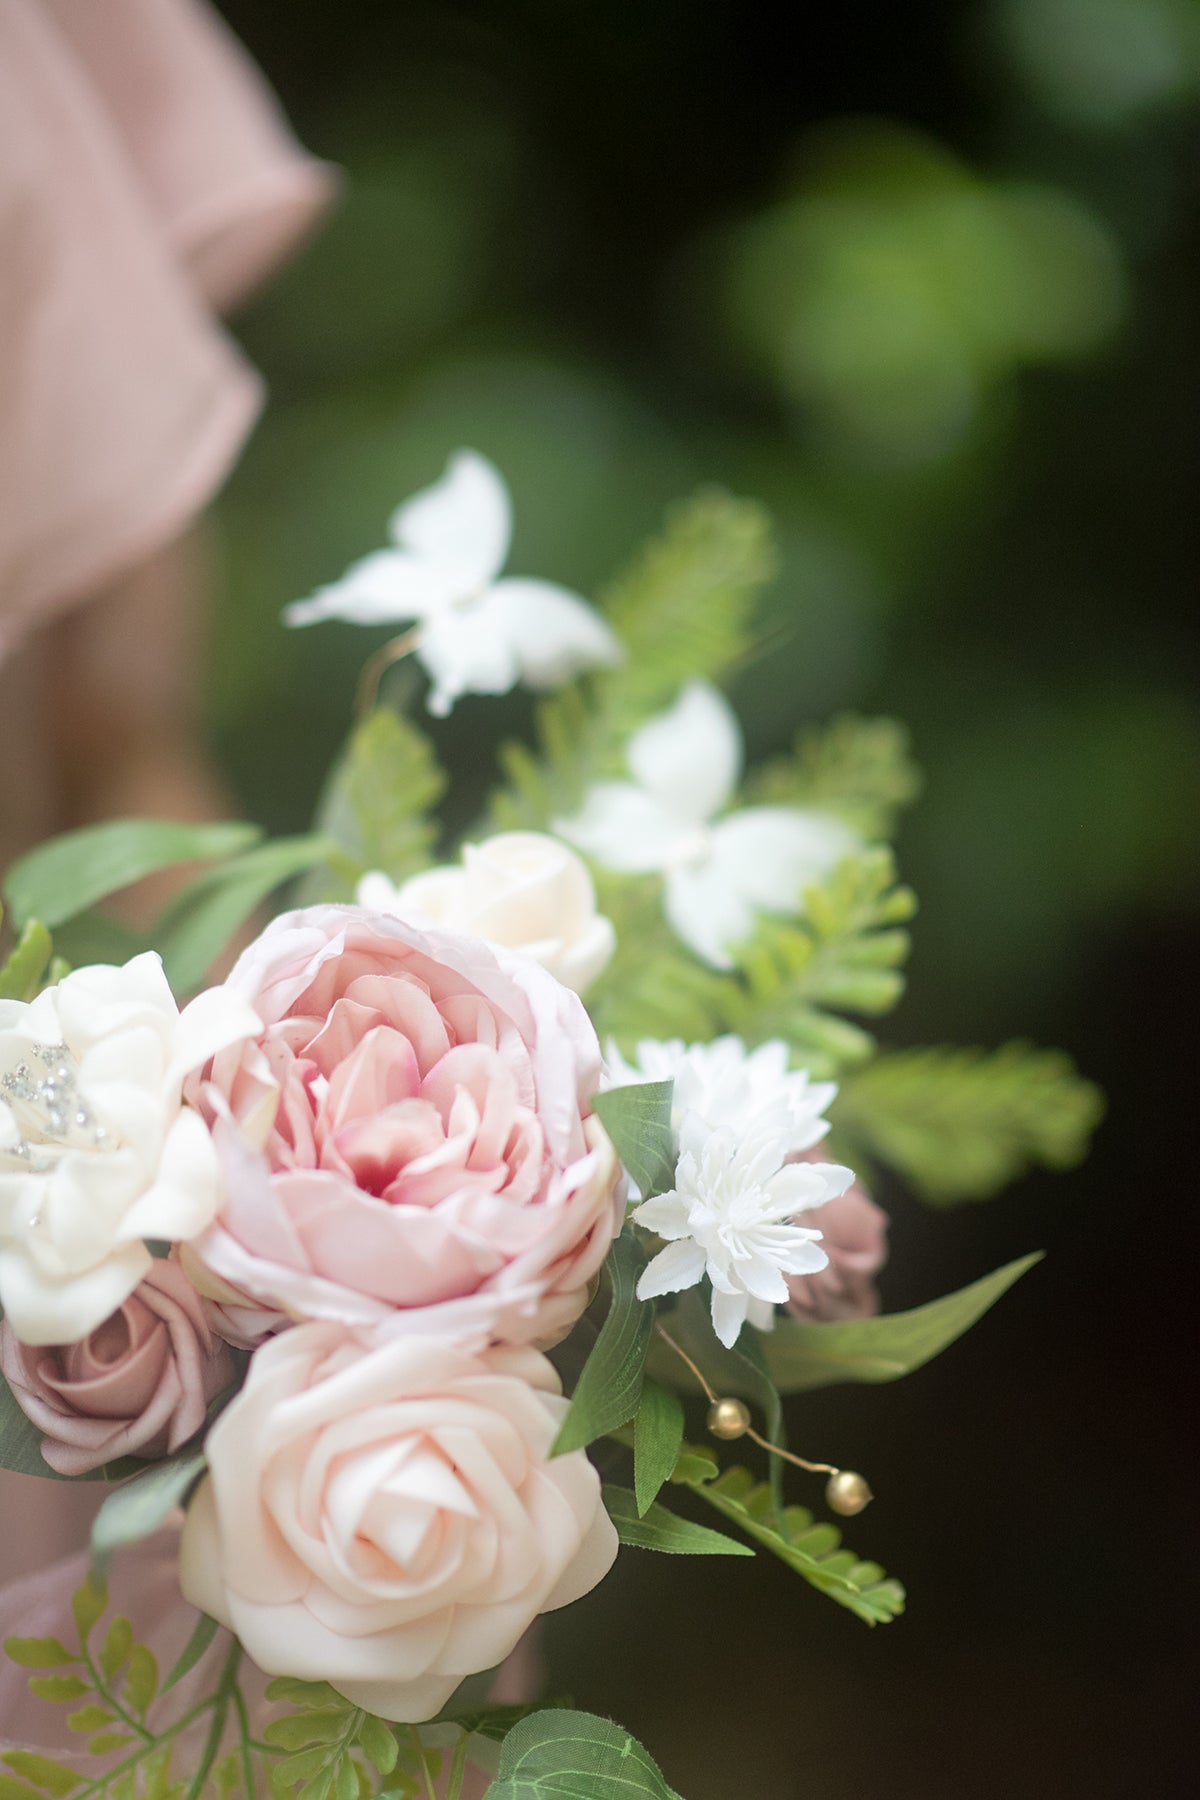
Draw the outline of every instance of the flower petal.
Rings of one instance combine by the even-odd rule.
[[[732,1349],[746,1320],[751,1303],[750,1296],[743,1291],[728,1293],[720,1291],[714,1286],[712,1295],[711,1312],[714,1331],[720,1342],[728,1349]]]
[[[578,595],[556,584],[532,579],[508,579],[494,584],[487,599],[490,608],[494,609],[518,661],[522,680],[532,688],[547,689],[560,685],[585,668],[616,665],[623,658],[620,643],[597,611]]]
[[[712,827],[712,860],[722,879],[735,886],[749,906],[785,912],[801,911],[803,887],[826,877],[841,858],[861,847],[861,838],[842,822],[818,811],[781,807],[754,807],[737,812]]]
[[[397,508],[388,525],[393,542],[425,562],[452,567],[461,578],[461,593],[489,583],[505,563],[511,534],[511,503],[507,488],[496,467],[479,453],[465,449],[452,455],[442,478]]]
[[[340,580],[320,588],[313,597],[287,605],[282,615],[285,626],[300,627],[334,618],[361,625],[396,623],[422,617],[429,611],[453,598],[456,588],[445,570],[399,551],[387,550],[370,554],[351,565]]]
[[[664,901],[667,918],[678,935],[700,958],[716,968],[733,967],[728,947],[747,939],[753,930],[754,913],[740,889],[739,870],[717,864],[710,858],[698,864],[671,869],[667,877]]]
[[[630,783],[604,781],[594,785],[587,793],[583,807],[573,818],[554,821],[554,831],[580,847],[605,866],[619,872],[640,873],[659,871],[666,867],[679,831],[678,821],[648,792]]]
[[[492,606],[490,593],[470,605],[445,607],[427,618],[415,648],[415,655],[430,675],[433,685],[427,701],[428,710],[437,717],[447,717],[457,699],[465,693],[503,694],[511,689],[519,679],[520,668],[512,643],[508,639],[501,614]]]
[[[652,719],[633,735],[627,748],[627,763],[634,776],[680,823],[697,824],[709,819],[726,804],[737,785],[742,759],[742,740],[736,717],[723,695],[707,681],[688,682],[671,709]]]
[[[686,1238],[669,1244],[650,1261],[637,1283],[636,1297],[642,1300],[691,1287],[701,1280],[706,1270],[706,1259],[704,1251],[694,1239]]]

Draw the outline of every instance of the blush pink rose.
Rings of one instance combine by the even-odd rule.
[[[307,1323],[282,1333],[256,1350],[245,1386],[215,1424],[207,1440],[209,1470],[188,1511],[181,1548],[181,1586],[189,1601],[234,1630],[251,1657],[266,1672],[327,1681],[355,1704],[386,1718],[416,1723],[434,1716],[464,1677],[502,1661],[537,1615],[581,1597],[607,1573],[617,1553],[617,1535],[602,1505],[598,1475],[583,1452],[548,1456],[567,1406],[551,1363],[531,1348],[494,1347],[473,1354],[456,1343],[413,1333],[369,1337],[332,1323]]]
[[[356,907],[323,906],[277,918],[237,962],[228,985],[251,1001],[265,1027],[259,1036],[217,1056],[189,1090],[211,1123],[223,1165],[225,1198],[214,1225],[190,1246],[186,1267],[217,1307],[218,1328],[244,1344],[291,1320],[322,1317],[361,1327],[391,1324],[488,1341],[549,1341],[569,1328],[586,1304],[589,1286],[619,1229],[618,1164],[588,1100],[600,1081],[600,1048],[581,1001],[532,960],[465,934],[419,927]]]
[[[0,1368],[22,1410],[45,1435],[41,1452],[48,1465],[63,1476],[78,1476],[129,1454],[152,1460],[170,1454],[203,1426],[208,1402],[233,1381],[235,1371],[230,1349],[212,1334],[201,1298],[177,1263],[156,1259],[136,1289],[109,1318],[75,1344],[33,1347],[20,1341],[7,1320],[0,1322]]]
[[[887,1259],[888,1216],[868,1195],[857,1181],[841,1195],[803,1216],[822,1232],[821,1247],[828,1256],[827,1266],[814,1274],[788,1278],[790,1300],[786,1309],[790,1316],[803,1321],[830,1322],[875,1316],[879,1309],[879,1297],[874,1278]],[[815,1149],[804,1153],[803,1160],[821,1160],[824,1151]]]

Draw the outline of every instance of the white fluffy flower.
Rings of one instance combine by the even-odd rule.
[[[634,1213],[635,1220],[668,1241],[665,1248],[651,1260],[638,1282],[637,1297],[645,1299],[694,1286],[707,1274],[712,1284],[712,1320],[715,1334],[726,1347],[732,1347],[748,1317],[788,1300],[787,1275],[812,1274],[825,1267],[828,1259],[819,1244],[820,1231],[792,1223],[796,1214],[822,1205],[846,1191],[854,1179],[851,1170],[833,1164],[785,1163],[782,1141],[768,1129],[741,1137],[728,1128],[713,1130],[699,1114],[687,1114],[682,1121],[675,1189],[645,1202]]]
[[[584,668],[620,661],[620,645],[600,616],[579,596],[556,584],[530,579],[496,579],[509,551],[512,503],[496,467],[478,453],[462,450],[450,458],[444,478],[397,508],[388,528],[394,547],[369,555],[351,566],[341,580],[284,609],[284,622],[295,627],[334,618],[367,625],[420,621],[414,653],[432,678],[429,711],[444,717],[463,693],[504,693],[520,680],[537,689],[554,688]]]
[[[548,835],[532,832],[509,832],[463,847],[461,865],[438,867],[415,876],[398,888],[382,873],[372,871],[361,879],[356,895],[360,905],[412,921],[464,931],[531,956],[561,982],[581,994],[606,965],[616,944],[612,922],[596,912],[594,887],[584,863],[569,847]]]
[[[778,1137],[787,1155],[797,1155],[813,1147],[829,1132],[829,1122],[822,1116],[838,1093],[834,1082],[812,1082],[806,1070],[788,1070],[788,1045],[781,1039],[770,1040],[748,1052],[740,1037],[727,1034],[708,1043],[684,1044],[682,1040],[641,1040],[636,1047],[636,1063],[628,1063],[611,1041],[605,1058],[612,1085],[673,1080],[672,1126],[677,1135],[686,1114],[702,1118],[712,1129],[726,1128],[740,1135],[768,1129]]]
[[[675,704],[636,732],[628,744],[627,760],[634,782],[600,781],[590,789],[580,812],[571,819],[555,821],[555,829],[612,870],[631,873],[661,872],[665,878],[665,910],[672,927],[697,955],[715,967],[731,967],[730,948],[752,935],[757,910],[796,913],[803,887],[826,876],[840,859],[861,845],[851,828],[821,811],[779,806],[750,807],[716,818],[735,793],[742,765],[742,741],[736,717],[725,698],[706,681],[687,683]]]
[[[219,1050],[260,1030],[258,1017],[244,1000],[222,987],[206,991],[179,1012],[156,954],[146,952],[121,967],[97,966],[78,969],[28,1003],[0,1001],[0,1301],[17,1337],[29,1344],[69,1343],[82,1339],[124,1302],[151,1265],[144,1239],[182,1241],[206,1228],[218,1208],[218,1168],[209,1133],[199,1115],[181,1104],[182,1079]]]

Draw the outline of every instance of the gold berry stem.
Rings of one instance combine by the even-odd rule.
[[[355,704],[356,716],[361,720],[367,717],[375,707],[381,680],[387,669],[413,651],[420,641],[421,629],[417,626],[388,642],[368,660],[360,675]]]

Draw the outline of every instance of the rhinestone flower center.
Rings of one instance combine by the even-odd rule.
[[[15,1164],[40,1173],[53,1167],[66,1150],[101,1151],[110,1147],[110,1134],[98,1121],[78,1088],[79,1067],[65,1044],[36,1045],[27,1056],[0,1074],[0,1100],[6,1105],[19,1135],[15,1143],[0,1142],[0,1166]]]

